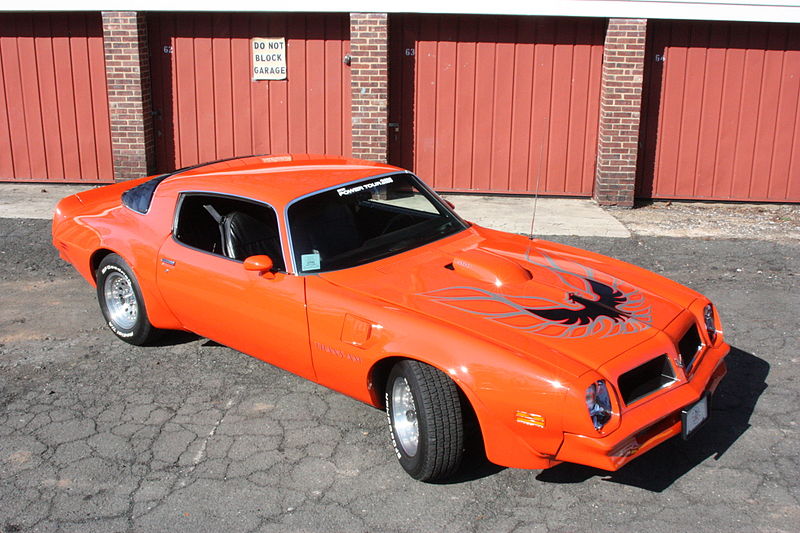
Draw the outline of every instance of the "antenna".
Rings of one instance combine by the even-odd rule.
[[[541,169],[543,158],[544,139],[541,140],[539,158],[537,171],[533,210],[532,215],[530,228],[529,241],[526,253],[526,261],[530,261],[529,257],[531,249],[534,230],[534,225],[539,193],[539,187],[541,175]]]

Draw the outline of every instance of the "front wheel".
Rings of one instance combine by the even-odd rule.
[[[160,332],[150,324],[145,307],[140,288],[132,271],[125,261],[117,254],[108,254],[101,262],[97,271],[97,294],[102,313],[110,329],[121,339],[133,345],[144,345],[158,337]]]
[[[452,380],[436,368],[418,361],[404,360],[395,365],[388,377],[385,396],[386,409],[394,449],[401,465],[411,477],[423,481],[442,481],[453,475],[460,464],[464,450],[463,412],[458,388]]]

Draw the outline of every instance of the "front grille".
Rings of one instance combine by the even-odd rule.
[[[688,374],[694,362],[695,357],[699,352],[703,345],[698,332],[697,325],[694,323],[684,335],[678,344],[678,348],[685,371]]]
[[[666,353],[651,360],[621,375],[618,380],[618,387],[623,400],[627,406],[675,381],[675,375]]]

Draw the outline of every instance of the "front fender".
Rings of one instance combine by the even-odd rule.
[[[545,358],[539,359],[516,353],[487,339],[441,321],[335,285],[317,276],[308,276],[306,285],[309,323],[313,362],[318,381],[323,385],[380,408],[383,404],[382,391],[389,366],[398,358],[414,359],[435,367],[450,376],[468,399],[478,418],[488,458],[497,464],[523,468],[542,468],[553,465],[552,459],[563,439],[562,424],[563,398],[571,377]]]

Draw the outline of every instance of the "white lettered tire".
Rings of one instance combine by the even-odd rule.
[[[395,365],[389,375],[386,386],[385,401],[392,443],[400,463],[409,475],[417,480],[434,482],[446,480],[457,471],[464,453],[464,420],[460,394],[456,385],[448,376],[432,366],[414,360],[403,360]]]
[[[155,339],[161,332],[150,324],[139,285],[132,271],[125,261],[118,254],[109,254],[101,261],[96,273],[98,301],[105,320],[111,331],[124,341],[134,345],[143,345]]]

